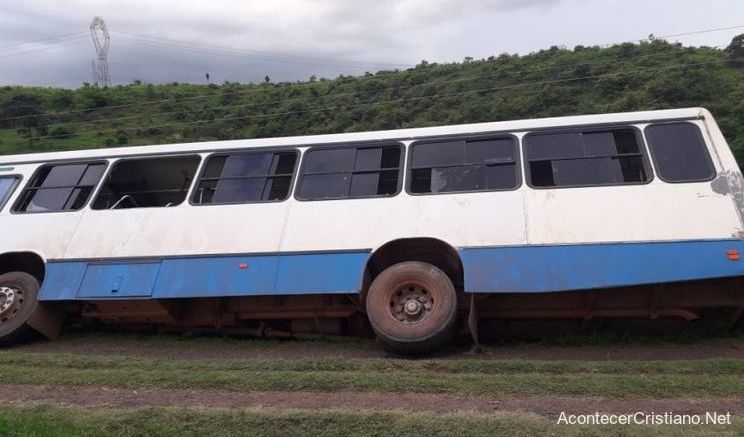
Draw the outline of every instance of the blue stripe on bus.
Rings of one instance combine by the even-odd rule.
[[[214,256],[141,260],[133,259],[94,261],[57,261],[48,263],[44,282],[39,294],[39,300],[92,300],[104,298],[190,298],[201,297],[355,293],[359,291],[363,271],[369,256],[369,251],[349,252],[231,256]]]
[[[57,261],[48,263],[44,283],[39,294],[39,300],[80,300],[106,298],[169,298],[354,293],[360,290],[364,268],[369,256],[369,251],[229,256],[212,256],[147,260],[83,261]],[[744,261],[729,261],[726,252],[732,248],[744,253],[744,240],[730,240],[667,242],[588,244],[575,245],[462,248],[460,252],[465,272],[465,291],[470,292],[493,293],[518,292],[546,292],[602,288],[737,276],[744,276]]]
[[[469,292],[498,293],[511,292],[549,292],[614,287],[727,277],[744,275],[744,261],[730,261],[727,256],[728,250],[735,249],[744,254],[744,240],[712,240],[705,241],[594,244],[487,248],[466,248],[460,251],[465,273],[465,289]]]

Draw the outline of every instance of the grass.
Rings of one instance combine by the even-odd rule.
[[[266,410],[201,410],[177,408],[103,409],[95,410],[45,405],[29,406],[4,406],[0,413],[0,435],[46,436],[51,435],[65,436],[206,435],[214,436],[241,435],[264,436],[339,436],[357,435],[382,436],[442,436],[457,435],[480,436],[507,435],[511,436],[560,435],[570,436],[579,435],[614,436],[626,435],[671,436],[690,435],[692,430],[697,435],[741,435],[744,431],[744,422],[737,420],[727,426],[647,426],[580,426],[558,425],[554,421],[531,414],[514,413],[506,414],[454,414],[371,412],[355,412],[340,410],[316,411],[292,410],[288,411]]]
[[[561,361],[460,359],[456,360],[357,359],[321,358],[279,358],[187,360],[85,355],[28,353],[3,350],[0,354],[0,384],[41,384],[71,386],[101,386],[123,388],[217,389],[235,391],[335,391],[340,390],[363,391],[441,393],[468,395],[543,395],[559,393],[570,396],[643,397],[669,398],[678,397],[737,397],[744,393],[744,359],[717,359],[693,361]]]
[[[211,389],[237,392],[260,391],[307,391],[331,393],[343,390],[362,392],[395,392],[449,394],[468,396],[559,396],[580,398],[599,397],[614,399],[669,399],[670,405],[677,399],[739,399],[744,391],[744,359],[718,358],[700,360],[616,361],[497,359],[470,354],[420,359],[393,358],[380,354],[354,353],[377,348],[373,341],[349,339],[310,341],[243,340],[197,336],[82,333],[64,336],[58,344],[40,344],[0,350],[0,384],[14,384],[141,389]],[[701,435],[744,435],[744,419],[734,417],[734,424],[723,426],[575,426],[555,424],[559,413],[547,417],[525,412],[465,413],[406,412],[395,410],[393,401],[390,411],[317,410],[237,409],[170,407],[89,407],[27,402],[16,403],[0,400],[0,436],[207,435],[301,436],[392,435],[400,436],[485,435],[531,436],[536,435],[659,435],[666,436]],[[583,346],[674,344],[674,338],[619,336],[606,339],[584,336],[564,337],[552,343],[510,343],[502,347]],[[741,335],[705,335],[696,339],[688,337],[677,348],[715,343],[741,347]]]

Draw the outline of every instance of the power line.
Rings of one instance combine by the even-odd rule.
[[[22,46],[26,46],[40,44],[44,44],[53,43],[59,40],[62,40],[70,38],[81,38],[86,36],[88,34],[81,32],[73,33],[59,35],[55,36],[32,41],[9,44],[4,45],[0,46],[0,51],[11,49],[16,49]]]
[[[307,96],[287,99],[277,100],[266,102],[255,102],[242,104],[224,105],[214,107],[189,110],[170,111],[164,112],[140,114],[128,116],[81,121],[58,122],[43,126],[39,128],[47,128],[55,126],[73,124],[78,125],[82,125],[107,122],[115,122],[148,117],[164,116],[200,112],[215,111],[251,107],[260,107],[295,101],[307,101]],[[441,85],[503,76],[503,72],[499,72],[491,74],[474,76],[468,76],[447,80],[432,81],[416,84],[404,86],[384,88],[376,91],[376,94],[381,94],[385,92],[392,92],[402,90],[407,90],[434,85]],[[521,70],[515,73],[525,74],[556,69],[555,66],[525,70]],[[671,52],[660,52],[634,57],[635,60],[653,58],[663,55],[669,55]],[[334,99],[368,93],[363,90],[352,92],[331,95]],[[560,66],[563,71],[580,66],[587,65],[597,66],[589,62],[564,65]],[[613,60],[605,60],[611,62]]]
[[[349,66],[359,68],[373,66],[406,67],[410,64],[382,62],[369,62],[335,58],[310,56],[251,50],[187,41],[133,34],[124,32],[115,31],[114,33],[123,37],[131,43],[150,45],[150,47],[170,49],[177,49],[212,54],[224,54],[230,56],[279,62],[308,65],[319,65],[324,66],[328,65]],[[301,61],[301,57],[310,61]]]
[[[670,38],[674,38],[682,36],[688,36],[701,34],[708,33],[723,31],[732,30],[744,28],[744,25],[735,25],[737,26],[723,27],[695,31],[675,34],[665,35],[657,37],[663,39]]]
[[[78,36],[73,36],[62,39],[57,40],[53,43],[38,47],[18,47],[14,49],[7,49],[3,52],[0,52],[0,57],[4,58],[8,58],[14,56],[24,55],[38,52],[52,49],[58,46],[63,43],[67,43],[80,41],[87,37],[84,35],[80,35]]]
[[[642,69],[569,78],[540,81],[497,87],[486,88],[443,94],[436,94],[425,96],[368,102],[353,105],[339,106],[334,106],[304,110],[288,111],[276,113],[240,116],[198,120],[194,121],[170,123],[138,127],[151,129],[178,126],[183,126],[226,121],[230,121],[253,118],[262,119],[307,113],[315,113],[343,109],[347,110],[376,105],[444,98],[476,93],[484,93],[537,86],[596,79],[607,77],[619,77],[632,74],[656,72],[689,67],[725,63],[731,60],[719,60],[706,62],[682,64],[671,66]],[[51,135],[41,136],[33,139],[43,139],[62,138],[94,133],[107,133],[132,130],[132,128],[87,131],[60,135]],[[744,60],[744,58],[736,58],[735,61]]]
[[[146,47],[169,51],[185,51],[213,56],[218,56],[252,60],[260,60],[266,62],[273,62],[300,65],[323,66],[329,66],[351,68],[362,70],[368,70],[376,64],[361,65],[335,62],[319,62],[321,61],[312,62],[284,59],[277,59],[224,51],[219,51],[214,49],[200,48],[196,47],[192,48],[188,48],[173,46],[147,41],[140,41],[136,40],[132,41],[122,40],[124,44],[132,45],[138,47]],[[397,66],[403,66],[402,64]]]

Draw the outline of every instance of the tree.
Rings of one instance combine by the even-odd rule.
[[[726,50],[729,57],[735,65],[744,65],[744,33],[733,38],[731,43]]]
[[[30,146],[33,147],[33,128],[41,135],[45,135],[47,131],[46,126],[49,122],[49,119],[43,111],[41,97],[31,94],[17,94],[0,104],[0,127],[24,129],[29,139]]]

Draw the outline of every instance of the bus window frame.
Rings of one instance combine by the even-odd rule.
[[[407,153],[406,151],[407,147],[403,140],[374,140],[366,142],[338,143],[314,145],[310,145],[302,152],[301,161],[297,174],[297,180],[294,187],[293,197],[296,201],[303,202],[313,202],[366,199],[388,199],[396,197],[404,190],[405,182]],[[316,199],[299,198],[299,192],[304,176],[307,155],[314,150],[324,150],[353,149],[383,147],[394,146],[399,148],[400,156],[400,161],[398,167],[398,178],[396,190],[393,194],[387,195],[374,195],[350,197],[332,197]]]
[[[472,194],[498,192],[505,192],[516,191],[523,187],[525,181],[522,162],[522,144],[519,136],[512,132],[492,132],[472,134],[457,134],[444,136],[430,137],[423,137],[414,139],[408,146],[406,162],[406,193],[411,196],[453,195],[460,194]],[[413,152],[414,146],[418,143],[430,143],[476,140],[498,139],[500,138],[509,138],[513,140],[515,146],[514,163],[516,171],[516,180],[517,184],[512,188],[491,189],[436,192],[420,193],[415,193],[411,191],[411,184],[413,180]]]
[[[41,214],[75,213],[79,213],[86,210],[102,185],[102,183],[111,168],[110,159],[98,159],[89,161],[67,160],[57,162],[53,161],[41,164],[36,168],[26,184],[23,188],[20,193],[22,195],[28,188],[28,184],[35,180],[41,170],[47,167],[51,167],[67,165],[89,165],[102,164],[106,166],[102,175],[96,184],[92,188],[91,193],[85,203],[79,209],[71,210],[43,211],[18,211],[17,209],[21,200],[21,196],[17,196],[10,210],[10,213],[16,215]],[[67,188],[65,187],[54,187],[57,188]]]
[[[303,154],[299,148],[292,146],[281,146],[279,147],[274,147],[224,150],[210,153],[202,157],[203,159],[197,171],[197,175],[188,195],[188,205],[195,207],[223,206],[230,205],[238,205],[276,203],[284,202],[292,198],[294,193],[295,183],[299,174],[300,162],[302,160]],[[206,172],[209,159],[219,156],[244,155],[289,152],[295,152],[296,160],[295,161],[287,195],[284,199],[278,200],[243,201],[239,202],[201,203],[194,203],[193,199],[197,191],[203,177]],[[267,176],[263,179],[267,179],[271,176]]]
[[[683,120],[666,121],[650,122],[644,126],[642,133],[647,144],[649,156],[653,164],[655,172],[659,173],[658,178],[665,183],[670,184],[681,184],[704,183],[714,180],[719,174],[720,170],[713,158],[715,152],[715,144],[707,140],[703,129],[697,124],[691,121]],[[706,154],[708,164],[712,170],[712,175],[706,179],[702,179],[675,181],[665,179],[658,171],[658,164],[655,155],[651,150],[646,137],[646,132],[649,127],[664,125],[682,125],[686,124],[694,126],[698,131],[702,140]]]
[[[549,190],[562,189],[608,187],[637,186],[649,185],[656,179],[655,168],[652,162],[643,131],[638,126],[630,124],[609,124],[607,125],[593,125],[583,129],[581,125],[569,126],[564,128],[535,131],[528,131],[522,138],[522,152],[524,165],[525,181],[526,185],[535,190]],[[633,131],[638,143],[643,165],[649,179],[643,182],[627,183],[577,184],[573,185],[551,186],[540,187],[532,185],[530,166],[527,157],[526,140],[529,136],[538,135],[555,134],[604,132],[618,130],[629,130]]]
[[[0,175],[0,179],[15,179],[15,185],[12,185],[4,197],[0,197],[0,213],[4,213],[3,212],[7,206],[11,205],[8,211],[12,213],[12,206],[15,202],[10,202],[13,197],[21,186],[24,178],[22,174],[9,174],[5,175]]]
[[[89,201],[88,209],[92,211],[99,211],[103,212],[110,211],[135,210],[148,210],[168,208],[175,208],[184,206],[190,197],[195,185],[196,178],[205,162],[205,158],[201,152],[193,152],[179,153],[175,153],[159,154],[127,155],[112,158],[110,163],[107,169],[104,173],[98,186],[91,196],[97,198],[104,186],[104,181],[107,181],[111,173],[116,165],[124,161],[141,160],[157,159],[190,156],[198,157],[199,161],[194,172],[194,178],[186,191],[186,198],[178,204],[169,206],[140,207],[120,209],[111,209],[107,208],[101,209],[92,208],[92,202]]]

